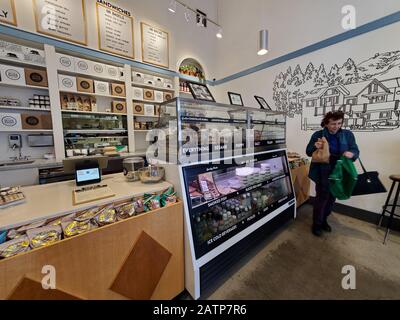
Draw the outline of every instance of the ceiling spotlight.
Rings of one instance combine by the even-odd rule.
[[[222,38],[223,36],[222,29],[220,26],[216,34],[217,39],[218,38]]]
[[[170,12],[175,13],[176,11],[177,4],[175,0],[172,0],[168,8],[168,9]]]
[[[264,55],[268,53],[268,30],[264,29],[265,30],[260,30],[259,35],[259,49],[257,53],[259,56]]]
[[[184,14],[185,18],[185,19],[188,23],[190,20],[190,13],[188,8],[187,6]]]

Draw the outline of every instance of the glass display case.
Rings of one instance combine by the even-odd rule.
[[[278,209],[294,199],[294,194],[285,150],[277,150],[246,156],[240,156],[233,159],[225,159],[219,164],[208,163],[182,166],[182,174],[187,206],[196,258],[197,260],[235,235]]]
[[[240,148],[242,154],[248,153],[249,148],[253,152],[280,148],[285,145],[285,137],[286,119],[284,113],[275,111],[230,105],[185,98],[176,98],[160,105],[160,117],[157,127],[165,132],[165,141],[158,139],[159,147],[164,146],[169,154],[178,155],[178,162],[182,164],[181,157],[198,154],[200,159],[201,154],[221,153],[234,150],[237,155]]]
[[[104,154],[104,150],[109,150],[110,155],[116,155],[120,152],[126,152],[128,149],[128,142],[127,121],[126,116],[122,115],[93,114],[71,113],[63,113],[62,117],[64,132],[64,140],[67,157],[85,155],[91,155]]]

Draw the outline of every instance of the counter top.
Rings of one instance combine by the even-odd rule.
[[[103,205],[112,202],[127,199],[131,197],[140,196],[146,193],[160,192],[165,190],[172,186],[169,182],[163,181],[153,184],[144,184],[140,182],[128,182],[122,173],[104,176],[102,180],[102,184],[107,184],[116,195],[112,197],[84,204],[74,206],[72,199],[72,190],[76,188],[75,181],[69,181],[43,185],[31,186],[21,188],[26,198],[26,202],[21,204],[3,209],[0,209],[0,231],[14,228],[34,222],[66,215],[70,213],[89,208],[99,205]]]
[[[59,167],[63,165],[62,160],[58,160],[54,159],[50,160],[42,159],[31,159],[35,161],[33,163],[17,165],[4,166],[0,166],[0,171],[6,171],[17,170],[35,168],[41,169],[44,168],[50,168]],[[146,154],[146,150],[142,150],[134,152],[121,154],[120,157],[123,158],[138,156],[145,156]],[[0,161],[0,164],[7,162],[11,162],[9,161]]]

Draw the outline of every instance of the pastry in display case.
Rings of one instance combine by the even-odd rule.
[[[246,156],[242,156],[232,161],[225,160],[218,164],[207,163],[182,166],[183,181],[195,252],[197,259],[204,255],[235,235],[279,208],[293,201],[294,195],[290,178],[290,173],[285,150],[277,150]]]

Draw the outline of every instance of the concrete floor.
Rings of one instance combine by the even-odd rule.
[[[384,229],[377,229],[375,225],[335,213],[328,219],[333,229],[333,233],[325,233],[320,239],[311,234],[311,228],[312,206],[304,205],[298,212],[298,218],[273,235],[247,256],[212,289],[204,295],[202,299],[257,299],[261,300],[268,299],[400,299],[400,233],[391,232],[387,243],[383,246]],[[341,268],[346,265],[351,265],[355,267],[356,273],[356,290],[344,290],[341,285],[344,275]]]

